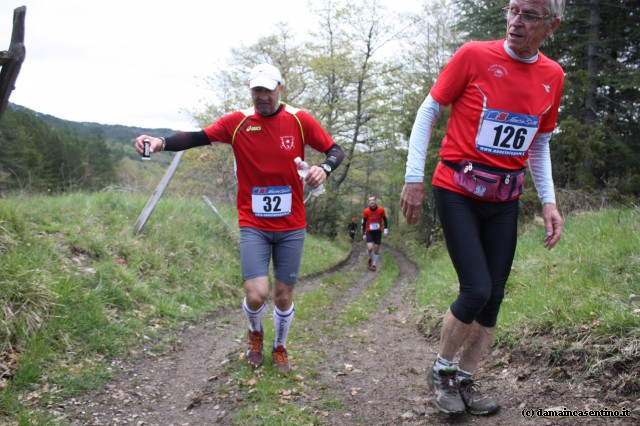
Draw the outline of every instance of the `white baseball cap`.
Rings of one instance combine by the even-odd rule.
[[[254,67],[249,74],[249,88],[252,89],[256,87],[263,87],[269,90],[275,90],[276,87],[283,82],[283,80],[280,71],[274,66],[266,63],[262,63]]]

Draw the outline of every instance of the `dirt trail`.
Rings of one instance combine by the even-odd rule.
[[[385,246],[383,250],[390,251],[398,264],[399,276],[394,286],[381,301],[376,314],[368,321],[347,329],[333,323],[331,317],[318,312],[313,321],[319,327],[331,325],[333,332],[319,337],[317,348],[327,355],[323,364],[315,366],[319,373],[317,389],[324,389],[343,405],[334,411],[324,408],[321,395],[308,395],[305,405],[313,407],[327,425],[395,425],[474,424],[482,425],[633,424],[638,421],[638,412],[625,419],[585,418],[580,419],[524,418],[521,411],[526,408],[538,409],[565,406],[572,410],[638,408],[638,401],[627,401],[615,395],[604,395],[597,385],[571,383],[571,376],[558,376],[544,366],[535,365],[535,358],[518,360],[516,356],[495,351],[476,376],[483,384],[482,389],[499,400],[502,409],[495,415],[486,418],[467,415],[451,417],[434,410],[426,388],[425,373],[435,357],[437,341],[427,338],[418,330],[412,300],[418,268],[400,252]],[[74,425],[90,426],[109,425],[165,426],[231,424],[234,414],[245,401],[242,392],[233,382],[233,366],[244,347],[245,320],[239,309],[218,312],[183,331],[175,347],[167,348],[162,356],[145,355],[135,359],[115,361],[112,366],[117,376],[100,392],[90,392],[51,409]],[[357,298],[377,275],[365,268],[364,246],[358,245],[341,268],[301,280],[297,293],[312,289],[315,281],[336,272],[362,269],[355,284],[345,288],[340,296],[341,305],[346,306]]]

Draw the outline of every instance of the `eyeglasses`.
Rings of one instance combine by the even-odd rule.
[[[502,9],[504,12],[506,19],[511,20],[515,19],[516,16],[520,16],[521,22],[524,24],[531,24],[536,22],[550,17],[552,15],[546,14],[548,15],[536,15],[528,13],[518,12],[514,9],[509,6]]]

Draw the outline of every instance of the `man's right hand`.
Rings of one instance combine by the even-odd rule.
[[[400,203],[403,214],[408,224],[414,224],[418,222],[425,196],[425,190],[423,182],[417,183],[405,183],[402,191]]]
[[[163,142],[162,139],[146,135],[139,135],[135,140],[134,146],[137,152],[142,156],[144,149],[144,145],[143,141],[147,138],[150,142],[150,153],[155,153],[161,151]]]

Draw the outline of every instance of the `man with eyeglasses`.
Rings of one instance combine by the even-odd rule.
[[[506,38],[487,42],[470,42],[463,45],[444,68],[418,112],[411,134],[401,206],[408,224],[417,223],[425,195],[423,180],[427,150],[434,122],[444,107],[452,105],[446,133],[439,152],[440,158],[432,180],[432,191],[449,253],[459,279],[459,295],[444,315],[437,357],[427,376],[428,386],[433,393],[435,407],[447,413],[493,414],[499,409],[496,401],[481,393],[473,376],[480,361],[490,345],[505,287],[513,262],[517,240],[518,199],[523,190],[524,174],[527,162],[541,202],[545,231],[543,246],[550,250],[559,242],[562,232],[563,220],[557,208],[551,171],[549,140],[556,125],[563,87],[564,73],[558,64],[541,53],[538,48],[559,26],[565,5],[564,0],[512,0],[504,10],[507,22]]]

